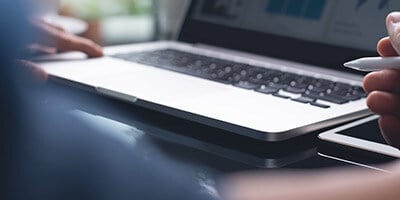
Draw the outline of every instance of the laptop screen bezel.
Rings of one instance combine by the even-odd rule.
[[[178,36],[178,41],[195,44],[204,44],[248,52],[260,55],[282,59],[313,65],[326,67],[331,69],[360,74],[359,72],[342,67],[344,62],[361,57],[378,55],[376,51],[369,51],[360,49],[337,46],[321,43],[308,41],[249,30],[240,29],[197,20],[192,17],[198,0],[192,0],[187,12]]]

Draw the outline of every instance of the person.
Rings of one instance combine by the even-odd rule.
[[[381,132],[387,142],[395,147],[400,148],[400,81],[400,70],[385,70],[369,73],[364,80],[364,88],[369,94],[367,101],[368,107],[374,112],[380,115],[379,123],[381,130]],[[378,42],[377,49],[380,55],[385,57],[388,56],[400,56],[400,12],[394,12],[387,16],[386,24],[389,36],[382,39]]]
[[[2,0],[0,4],[0,23],[5,31],[0,32],[0,91],[3,95],[0,99],[0,156],[1,188],[0,199],[115,199],[214,199],[214,197],[203,191],[190,171],[173,162],[160,152],[156,146],[147,140],[139,140],[137,146],[127,145],[88,125],[58,106],[53,106],[51,102],[43,102],[42,97],[49,98],[59,95],[63,92],[53,89],[44,89],[36,82],[47,78],[46,74],[29,61],[26,52],[40,52],[53,53],[61,51],[78,50],[85,52],[90,56],[101,56],[102,52],[99,46],[86,39],[71,35],[53,26],[39,22],[28,21],[26,1],[20,0]],[[64,99],[76,99],[83,103],[94,104],[99,103],[93,99],[80,96],[74,93],[66,93]],[[158,155],[156,160],[151,158],[153,154]],[[43,38],[31,37],[40,34]],[[66,104],[61,101],[54,104]],[[16,64],[15,59],[20,59]]]
[[[221,187],[222,195],[226,200],[266,200],[270,199],[277,200],[332,200],[343,199],[354,200],[358,199],[369,200],[381,200],[379,199],[391,200],[400,199],[400,192],[397,187],[400,183],[400,161],[388,164],[385,168],[391,173],[377,172],[358,168],[354,169],[345,168],[343,169],[331,169],[319,171],[296,171],[298,172],[289,171],[278,173],[265,173],[255,172],[239,173],[226,177]],[[380,115],[379,125],[381,129],[382,134],[388,143],[400,149],[400,70],[388,69],[367,74],[363,81],[366,92],[368,92],[367,103],[368,107],[374,112]],[[377,45],[377,51],[382,56],[400,56],[400,12],[392,12],[387,16],[386,23],[389,36],[381,39]]]

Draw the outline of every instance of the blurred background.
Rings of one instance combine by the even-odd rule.
[[[145,42],[155,40],[169,40],[175,37],[183,15],[190,0],[36,0],[38,7],[37,15],[49,22],[58,25],[71,32],[91,39],[103,46],[107,46],[128,43]]]

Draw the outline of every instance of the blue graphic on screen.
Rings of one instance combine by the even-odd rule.
[[[378,9],[381,10],[385,8],[389,8],[388,7],[390,0],[382,0],[379,2]],[[355,10],[358,10],[368,2],[368,0],[358,0],[357,4],[356,5]]]
[[[270,0],[268,4],[266,9],[267,13],[274,14],[286,15],[287,16],[303,18],[313,20],[317,20],[321,19],[326,4],[326,0]]]
[[[391,0],[381,0],[378,8],[380,10],[388,7],[389,1]]]
[[[367,0],[358,0],[358,1],[355,8],[357,10],[361,8],[366,2],[367,4]]]

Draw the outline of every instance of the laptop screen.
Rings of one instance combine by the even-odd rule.
[[[334,1],[322,0],[194,0],[188,14],[180,36],[180,40],[196,43],[203,43],[252,52],[306,63],[329,66],[340,65],[345,61],[359,57],[376,55],[376,44],[379,39],[387,35],[385,25],[385,18],[388,13],[395,10],[400,10],[400,1],[394,0],[338,0]]]

